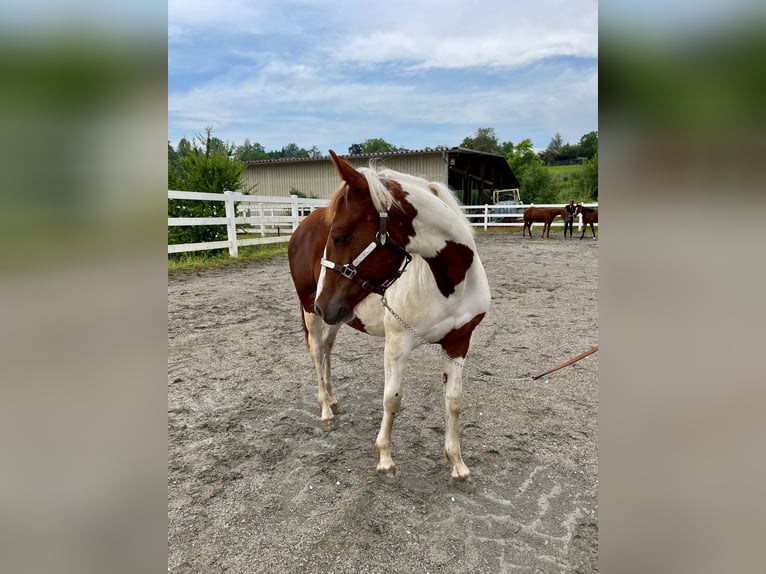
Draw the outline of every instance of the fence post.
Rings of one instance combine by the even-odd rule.
[[[484,231],[487,231],[488,227],[488,218],[489,208],[488,204],[484,204]]]
[[[225,207],[227,222],[227,238],[229,242],[229,255],[232,257],[238,257],[238,249],[236,233],[236,212],[233,193],[230,191],[224,191],[225,198]]]
[[[264,203],[260,203],[259,206],[260,229],[260,233],[261,237],[265,237],[265,231],[264,216],[265,218],[264,209]]]
[[[298,199],[298,195],[290,195],[291,199],[292,231],[295,231],[298,226],[299,222]]]

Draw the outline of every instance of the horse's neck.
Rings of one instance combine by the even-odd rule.
[[[475,252],[475,243],[470,229],[465,225],[464,221],[447,206],[434,197],[417,202],[415,206],[418,212],[412,223],[415,233],[407,245],[408,250],[425,258],[431,258],[444,249],[448,242],[463,245]]]

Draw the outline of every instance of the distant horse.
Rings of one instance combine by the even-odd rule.
[[[598,209],[586,207],[579,203],[575,211],[575,216],[582,215],[583,227],[580,239],[583,239],[588,223],[590,225],[594,240],[596,236],[594,228],[594,223],[598,223]]]
[[[532,237],[531,230],[533,222],[544,223],[542,237],[549,237],[551,224],[555,217],[560,216],[567,222],[573,216],[564,208],[543,208],[534,206],[526,209],[523,215],[524,222],[523,231],[523,238],[528,228],[530,238]]]
[[[473,231],[448,187],[387,169],[356,168],[330,150],[330,155],[342,182],[327,208],[317,209],[301,222],[289,241],[288,254],[291,273],[301,305],[308,348],[316,370],[321,421],[333,420],[336,403],[331,382],[330,354],[338,331],[344,323],[362,332],[385,337],[383,415],[373,451],[379,456],[377,472],[388,475],[396,473],[391,454],[391,436],[394,417],[400,408],[402,376],[405,363],[412,350],[425,342],[439,345],[444,352],[443,373],[446,412],[445,453],[453,478],[463,481],[471,474],[461,457],[459,427],[462,398],[462,369],[474,328],[481,322],[489,306],[490,294],[487,278],[475,245]]]

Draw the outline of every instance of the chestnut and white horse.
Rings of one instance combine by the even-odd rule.
[[[385,337],[384,356],[385,379],[382,422],[373,449],[379,457],[377,472],[393,476],[396,467],[391,456],[392,426],[402,398],[402,377],[405,363],[412,350],[424,343],[440,345],[444,352],[443,377],[446,413],[445,452],[454,479],[465,480],[471,473],[461,458],[459,423],[462,400],[462,370],[472,333],[489,308],[490,294],[487,278],[476,248],[472,229],[448,187],[388,169],[356,168],[330,150],[330,154],[342,183],[326,208],[317,209],[302,221],[291,237],[288,250],[291,273],[301,305],[309,352],[315,366],[318,382],[318,398],[322,421],[333,420],[336,402],[331,381],[330,355],[338,331],[343,323],[368,334]]]

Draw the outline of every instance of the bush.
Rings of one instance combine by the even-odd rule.
[[[198,136],[191,148],[183,154],[179,154],[173,164],[168,164],[168,187],[181,191],[193,191],[213,193],[222,193],[228,190],[242,190],[244,165],[234,157],[235,147],[211,136],[212,128],[207,128],[205,136]],[[218,226],[202,226],[168,227],[168,244],[191,243],[225,240],[227,236],[225,224]],[[225,203],[220,201],[168,200],[168,217],[225,217]]]

